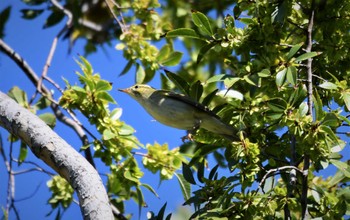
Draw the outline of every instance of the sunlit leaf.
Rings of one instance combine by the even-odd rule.
[[[283,68],[282,70],[277,73],[276,78],[276,85],[279,87],[281,87],[285,81],[286,71],[287,73],[287,68]]]
[[[287,59],[290,60],[299,50],[303,45],[304,44],[303,42],[298,44],[297,44],[292,47],[289,52],[287,56]]]
[[[299,56],[295,59],[295,63],[296,62],[302,61],[319,55],[322,53],[316,52],[307,52],[309,53],[305,53]]]
[[[174,66],[178,64],[181,60],[183,54],[180,52],[175,51],[175,52],[170,53],[168,57],[161,62],[160,63],[165,66]]]
[[[289,66],[287,69],[286,77],[288,82],[292,84],[294,87],[297,83],[297,70],[295,66]]]
[[[159,51],[156,58],[158,62],[162,62],[163,61],[168,57],[169,57],[170,51],[171,53],[171,48],[169,44],[167,44],[163,46]]]
[[[137,64],[136,75],[136,83],[138,84],[142,84],[144,82],[146,75],[144,68],[143,69],[142,65]]]
[[[337,160],[335,160],[331,159],[330,162],[337,167],[339,171],[343,173],[346,177],[350,178],[350,168],[348,164],[344,162]]]
[[[182,174],[176,173],[174,173],[177,178],[183,195],[184,199],[184,200],[188,200],[190,198],[191,194],[191,184],[185,180],[185,179]]]
[[[321,84],[318,86],[324,89],[332,90],[333,89],[337,89],[338,88],[337,85],[333,84],[335,83],[327,82],[325,82]]]
[[[268,77],[271,76],[270,70],[268,69],[265,69],[261,70],[259,73],[258,71],[258,76],[264,78],[264,77]]]
[[[39,114],[39,118],[45,122],[46,124],[52,128],[55,127],[56,123],[56,119],[55,115],[54,115],[51,113],[44,113],[40,115]]]
[[[196,33],[195,30],[188,28],[180,28],[178,29],[172,30],[168,32],[167,31],[166,37],[182,37],[189,38],[200,39],[204,40],[201,36]]]
[[[212,29],[208,18],[202,13],[197,11],[193,11],[192,14],[192,18],[195,25],[202,31],[208,35],[211,36],[213,35]]]

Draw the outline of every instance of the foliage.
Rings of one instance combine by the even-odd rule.
[[[183,93],[212,109],[225,122],[238,130],[239,141],[232,143],[201,129],[195,134],[193,143],[186,143],[171,151],[166,144],[146,145],[147,154],[143,155],[143,166],[154,173],[160,171],[161,180],[170,179],[174,174],[178,179],[187,205],[194,205],[193,218],[230,219],[294,219],[307,218],[340,219],[350,214],[349,187],[350,167],[346,161],[349,157],[345,150],[347,138],[341,131],[349,126],[350,122],[347,115],[350,110],[350,57],[348,52],[350,43],[350,4],[347,0],[332,1],[252,1],[248,0],[224,1],[159,1],[153,0],[117,1],[99,1],[85,12],[78,9],[84,1],[67,1],[66,9],[72,12],[80,11],[73,16],[91,21],[91,8],[107,15],[111,7],[113,15],[92,19],[97,23],[116,20],[100,32],[87,33],[83,23],[75,18],[67,33],[72,41],[82,37],[87,40],[86,53],[96,51],[96,42],[105,43],[114,38],[119,39],[115,49],[122,51],[127,63],[120,75],[128,74],[134,65],[136,83],[146,83],[153,79],[157,71],[164,69],[166,74],[161,74],[162,87]],[[152,187],[140,182],[143,172],[134,156],[137,149],[142,146],[134,135],[134,128],[119,120],[120,109],[109,110],[109,105],[115,103],[109,92],[113,86],[94,72],[91,65],[85,58],[81,57],[79,63],[82,73],[77,73],[81,85],[72,85],[66,81],[67,87],[59,103],[63,108],[79,110],[99,132],[101,136],[93,141],[96,158],[100,158],[109,168],[107,187],[113,205],[124,213],[124,201],[135,198],[140,207],[146,204],[140,186],[156,194]],[[26,0],[29,9],[23,10],[23,18],[30,19],[37,17],[44,9],[32,8],[48,2],[43,0]],[[64,12],[50,3],[49,14],[44,27],[56,26],[64,16]],[[204,177],[208,156],[213,155],[218,165],[212,169],[208,177]],[[334,166],[337,170],[334,176],[324,177],[319,173],[330,166]],[[164,216],[165,205],[157,215],[150,214],[150,219],[160,219],[156,216]],[[176,74],[166,70],[170,66],[177,66]],[[189,195],[189,184],[199,188]],[[17,101],[26,99],[24,95],[16,92]],[[226,175],[219,175],[226,168],[230,173]],[[1,16],[6,17],[9,12],[3,11]],[[185,159],[189,154],[191,159],[187,164]],[[197,182],[194,177],[193,172],[197,172]],[[182,174],[176,172],[182,166]]]
[[[66,209],[70,205],[73,200],[73,195],[74,191],[73,189],[65,179],[60,176],[56,175],[51,180],[47,182],[47,186],[48,186],[52,193],[52,195],[48,202],[51,206],[53,208],[55,208],[59,206],[59,205]]]

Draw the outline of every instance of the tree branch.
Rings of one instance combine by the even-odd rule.
[[[308,173],[310,165],[310,158],[308,154],[305,154],[304,157],[303,175],[302,184],[301,205],[302,209],[302,219],[309,219],[309,215],[307,205],[308,183]],[[313,89],[313,85],[312,78],[313,80],[312,67],[312,58],[308,58],[306,68],[307,66],[307,81],[308,103],[308,114],[312,119],[313,117],[313,103],[312,99]],[[309,21],[307,31],[307,43],[306,52],[311,52],[312,48],[312,34],[314,22],[314,12],[313,5],[314,7],[314,2],[313,0],[312,5],[311,12],[309,17]]]
[[[43,121],[26,109],[19,105],[5,94],[0,91],[0,125],[19,138],[29,146],[34,154],[57,172],[70,183],[73,188],[78,194],[80,206],[84,219],[113,219],[113,216],[108,197],[101,179],[94,167],[83,157],[47,126]]]

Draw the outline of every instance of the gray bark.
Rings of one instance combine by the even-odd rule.
[[[18,137],[27,144],[35,155],[56,171],[67,180],[77,193],[79,200],[81,211],[84,219],[113,219],[112,209],[110,207],[107,194],[101,179],[97,172],[86,159],[53,131],[38,117],[19,105],[5,94],[0,91],[0,125],[10,132]]]

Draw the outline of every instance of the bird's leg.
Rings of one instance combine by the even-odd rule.
[[[202,121],[199,119],[197,120],[196,121],[192,129],[187,131],[187,135],[181,138],[184,143],[185,141],[186,140],[193,141],[193,134],[196,133],[196,132],[200,127]]]

